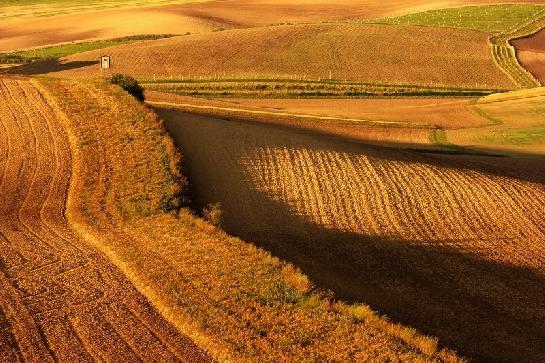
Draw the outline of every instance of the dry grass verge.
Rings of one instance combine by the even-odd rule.
[[[154,115],[120,90],[99,82],[77,82],[57,80],[43,80],[42,84],[65,115],[65,125],[69,132],[74,155],[74,172],[71,183],[67,211],[69,219],[77,231],[110,257],[130,278],[137,287],[171,321],[215,357],[222,360],[294,361],[461,361],[453,352],[438,349],[436,339],[423,336],[412,329],[395,324],[377,315],[365,306],[351,306],[332,301],[314,291],[307,278],[293,267],[197,218],[185,210],[169,212],[179,201],[179,193],[185,184],[178,172],[179,159],[170,140]]]

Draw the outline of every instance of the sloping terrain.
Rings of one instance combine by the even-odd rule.
[[[350,305],[330,300],[327,293],[321,293],[292,265],[288,265],[253,245],[232,237],[185,210],[176,211],[184,184],[179,172],[179,157],[156,116],[119,88],[100,81],[71,81],[44,79],[41,83],[55,109],[62,109],[67,116],[63,123],[69,132],[70,143],[74,150],[74,167],[67,204],[67,217],[75,230],[109,257],[175,326],[189,336],[214,357],[229,361],[326,361],[461,362],[453,352],[439,348],[436,339],[420,335],[415,330],[391,322],[379,316],[363,305]]]
[[[191,185],[195,209],[201,209],[209,203],[220,202],[226,230],[246,240],[250,240],[302,268],[318,286],[330,288],[340,297],[352,301],[363,301],[397,320],[439,337],[441,341],[477,361],[512,362],[536,362],[545,359],[543,326],[545,322],[545,304],[541,298],[545,292],[545,231],[543,163],[536,162],[533,167],[523,170],[516,160],[492,158],[430,155],[358,144],[292,129],[194,115],[164,109],[160,114],[185,155],[185,165]]]
[[[211,99],[185,98],[181,97],[179,102],[216,105],[226,107],[238,107],[251,110],[261,110],[276,113],[286,112],[298,114],[370,120],[380,120],[398,122],[417,125],[437,126],[448,128],[479,126],[488,122],[471,109],[470,100],[457,98],[432,98],[366,99],[268,99],[234,98],[209,100]],[[167,95],[150,92],[148,100],[158,100],[169,97]]]
[[[473,107],[482,116],[489,120],[489,124],[485,127],[468,128],[464,129],[447,131],[447,136],[450,141],[456,144],[484,149],[508,151],[515,154],[519,153],[538,156],[545,154],[545,88],[533,88],[535,89],[522,90],[489,96],[481,98]]]
[[[40,0],[38,1],[25,1],[22,5],[15,2],[8,3],[0,9],[0,35],[0,51],[7,51],[47,45],[70,41],[117,37],[133,34],[203,32],[221,28],[243,28],[290,22],[315,22],[344,19],[365,19],[382,17],[451,6],[474,4],[497,3],[497,1],[471,0],[430,1],[422,0],[400,1],[352,0],[343,2],[328,0],[313,1],[305,0],[234,0],[196,1],[185,4],[168,0],[162,1],[150,0],[102,1],[60,0],[62,1]],[[515,3],[522,2],[543,3],[543,0],[521,1],[511,0]]]
[[[101,254],[73,233],[63,215],[71,176],[71,155],[67,136],[58,117],[31,82],[22,80],[0,79],[0,332],[0,362],[52,362],[57,361],[76,362],[99,361],[210,361],[203,352],[162,318],[146,299],[135,290],[125,276]]]
[[[112,72],[120,72],[139,77],[178,77],[215,76],[236,78],[241,77],[276,77],[295,76],[299,79],[306,78],[325,78],[344,79],[401,84],[427,84],[476,87],[508,88],[514,86],[509,78],[497,68],[493,61],[488,43],[488,36],[484,33],[457,29],[376,25],[364,25],[323,24],[315,25],[278,26],[244,30],[235,30],[198,35],[193,35],[112,48],[107,51],[113,62]],[[65,76],[89,77],[98,75],[99,71],[95,62],[104,50],[73,55],[60,60],[58,66],[32,64],[16,71],[28,74],[44,73]]]
[[[528,37],[517,39],[511,42],[517,51],[517,57],[520,63],[535,77],[545,86],[545,29],[544,29]]]

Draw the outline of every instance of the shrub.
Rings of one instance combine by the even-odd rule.
[[[217,226],[221,226],[222,218],[221,204],[219,202],[217,203],[212,203],[208,204],[206,208],[203,209],[203,218],[210,223]]]
[[[140,101],[144,101],[145,97],[144,96],[144,89],[141,87],[136,79],[130,76],[123,74],[116,74],[111,77],[111,83],[116,84],[122,87],[126,91]]]

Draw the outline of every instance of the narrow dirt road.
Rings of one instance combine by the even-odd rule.
[[[163,319],[147,301],[109,261],[85,242],[72,233],[64,217],[64,208],[67,195],[71,170],[71,159],[68,139],[53,111],[29,81],[0,79],[0,362],[26,361],[31,362],[75,362],[98,361],[124,362],[153,361],[209,361],[205,353]]]

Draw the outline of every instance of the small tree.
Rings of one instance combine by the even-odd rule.
[[[121,87],[130,94],[140,101],[144,101],[145,97],[144,96],[144,89],[141,87],[136,79],[130,76],[123,74],[116,74],[111,77],[111,83],[119,85]]]

